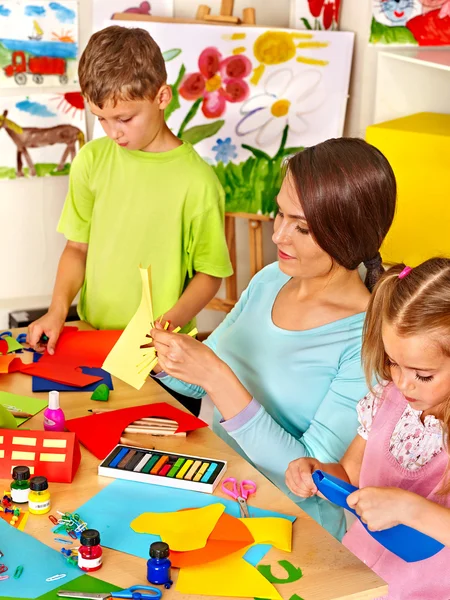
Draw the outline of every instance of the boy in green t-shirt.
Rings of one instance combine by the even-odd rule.
[[[232,274],[224,232],[224,193],[211,167],[204,162],[189,144],[178,139],[170,130],[164,120],[164,112],[172,97],[161,50],[145,30],[111,26],[93,35],[80,59],[79,76],[82,92],[93,114],[98,117],[107,136],[90,142],[80,150],[71,167],[69,190],[58,227],[68,240],[60,260],[51,305],[47,314],[30,325],[28,335],[29,344],[37,349],[43,333],[48,337],[47,349],[52,355],[72,301],[81,288],[78,310],[81,318],[99,329],[124,329],[138,307],[141,293],[139,266],[152,265],[153,314],[187,330],[191,327],[195,316],[217,293],[222,279]]]

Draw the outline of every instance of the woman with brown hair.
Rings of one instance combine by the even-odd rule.
[[[401,265],[391,268],[379,281],[369,304],[364,330],[362,354],[366,378],[370,385],[375,374],[378,383],[359,403],[357,409],[360,425],[358,433],[339,464],[324,464],[315,458],[302,458],[290,464],[286,477],[287,484],[292,492],[306,498],[318,492],[310,475],[316,469],[320,469],[361,488],[348,496],[347,501],[371,531],[379,531],[401,524],[412,527],[442,543],[445,547],[433,556],[418,562],[408,563],[386,549],[371,536],[359,521],[355,522],[342,542],[389,584],[389,598],[397,600],[447,600],[450,596],[450,496],[448,435],[450,424],[450,259],[429,259],[414,269]]]
[[[369,290],[382,271],[379,248],[393,220],[396,197],[396,181],[390,165],[379,151],[361,140],[344,138],[324,142],[291,157],[277,200],[279,211],[275,220],[273,239],[278,248],[278,262],[266,267],[254,277],[231,313],[203,344],[185,335],[176,335],[157,329],[151,331],[159,359],[159,378],[170,388],[185,395],[198,398],[208,394],[215,406],[214,430],[280,488],[288,493],[283,477],[289,462],[300,456],[317,456],[326,461],[340,461],[357,429],[356,402],[367,390],[361,366],[361,337],[366,308],[370,298]],[[315,497],[303,502],[302,507],[337,538],[346,530],[343,510]],[[365,286],[356,270],[363,261],[368,269]]]

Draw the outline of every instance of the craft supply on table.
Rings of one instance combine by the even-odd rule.
[[[48,408],[45,409],[44,414],[44,430],[49,431],[62,432],[65,428],[65,418],[63,410],[60,407],[59,392],[54,390],[49,392]]]
[[[13,479],[10,485],[12,501],[16,503],[27,503],[30,489],[30,470],[28,466],[15,466],[12,473]]]
[[[313,480],[318,489],[327,499],[353,513],[360,521],[370,535],[389,551],[398,556],[407,562],[415,562],[429,558],[437,553],[444,548],[444,545],[432,538],[410,527],[401,524],[381,531],[371,531],[367,528],[366,524],[362,522],[355,510],[350,508],[347,503],[347,497],[353,492],[358,490],[358,488],[346,482],[320,470],[315,470],[312,475]]]
[[[39,398],[19,395],[10,392],[0,391],[0,404],[15,416],[15,423],[19,426],[28,419],[46,408],[47,405],[47,401]]]
[[[170,552],[168,544],[164,542],[154,542],[150,545],[149,554],[150,558],[147,562],[147,579],[150,583],[158,585],[164,585],[168,590],[173,583],[171,579],[171,561],[168,559]]]
[[[235,477],[231,477],[224,480],[221,487],[223,492],[237,501],[239,505],[241,517],[246,518],[250,517],[247,501],[249,496],[256,493],[257,487],[254,481],[248,480],[244,480],[240,483]],[[231,483],[231,487],[227,485]]]
[[[50,497],[50,493],[48,489],[48,482],[46,477],[40,476],[36,476],[30,479],[30,490],[28,498],[29,512],[33,514],[41,515],[50,511],[51,502]]]
[[[71,598],[85,600],[108,600],[111,598],[115,598],[139,600],[153,600],[161,598],[162,592],[157,588],[148,586],[136,585],[118,592],[94,593],[65,590],[60,590],[57,592],[57,596],[63,598]]]
[[[226,470],[228,463],[219,460],[195,456],[176,454],[155,450],[150,450],[143,448],[118,445],[98,467],[98,474],[110,477],[148,483],[209,493],[213,492]]]
[[[102,549],[100,545],[100,535],[98,531],[94,529],[88,529],[83,531],[80,537],[80,541],[81,545],[78,550],[78,564],[79,568],[86,572],[98,571],[102,565]]]
[[[103,383],[100,383],[95,389],[91,396],[92,401],[93,400],[106,402],[107,400],[108,402],[110,390],[107,384]]]

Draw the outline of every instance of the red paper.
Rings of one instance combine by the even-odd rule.
[[[38,362],[30,365],[26,365],[20,370],[24,373],[68,385],[83,387],[101,380],[101,377],[84,374],[80,367],[96,367],[101,368],[105,359],[123,331],[109,330],[101,330],[79,331],[74,327],[65,327],[62,332],[57,344],[54,355],[50,355],[47,351]]]
[[[0,340],[0,354],[6,355],[7,353],[8,355],[8,345],[6,341],[2,337]]]
[[[104,459],[119,442],[125,428],[135,421],[145,417],[164,417],[176,421],[179,425],[176,432],[186,432],[209,426],[207,424],[190,413],[178,409],[166,403],[156,403],[115,410],[99,414],[95,414],[66,421],[66,428],[75,433],[82,444],[99,459]]]

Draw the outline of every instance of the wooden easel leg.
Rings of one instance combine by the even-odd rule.
[[[225,218],[225,233],[227,246],[229,251],[230,259],[233,269],[233,274],[225,280],[226,287],[226,298],[232,300],[237,301],[237,282],[236,239],[235,217],[227,216]]]
[[[250,275],[252,277],[263,268],[263,249],[262,226],[262,222],[260,221],[249,219],[249,238],[250,260]]]
[[[211,10],[207,5],[199,5],[197,10],[196,17],[194,17],[198,20],[204,20],[205,16],[210,14]]]
[[[246,8],[244,9],[243,10],[243,24],[250,25],[255,25],[256,23],[255,8]]]
[[[233,14],[234,0],[222,0],[221,4],[220,13],[221,16],[232,16]]]

